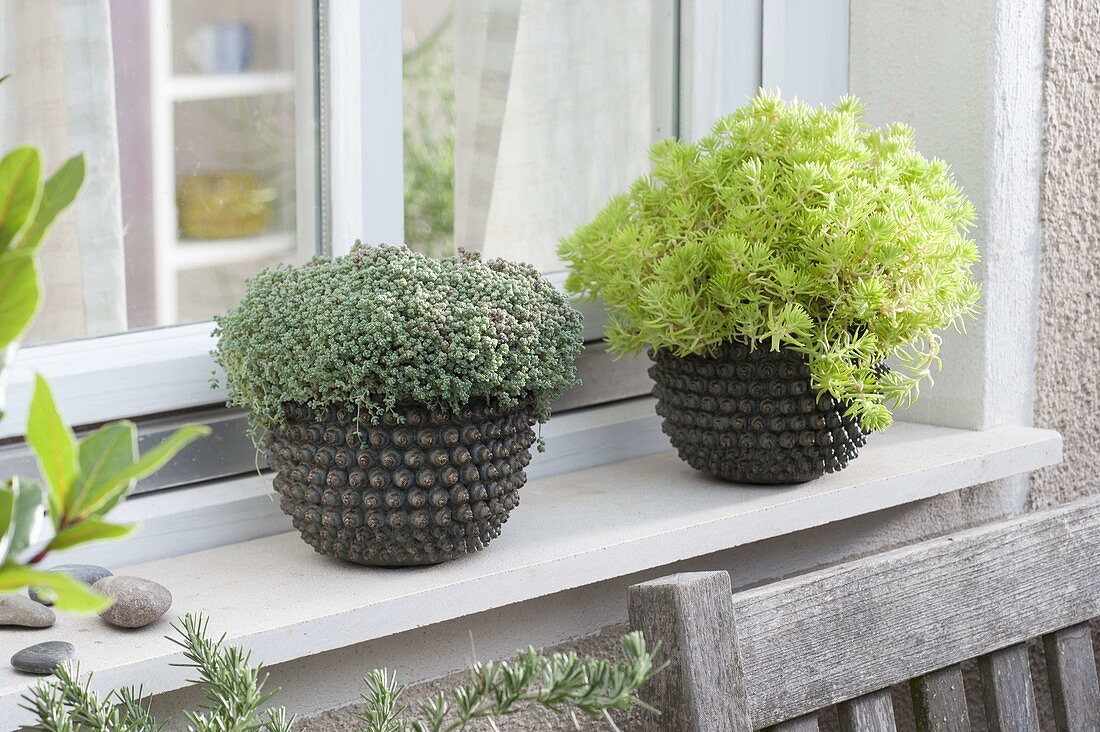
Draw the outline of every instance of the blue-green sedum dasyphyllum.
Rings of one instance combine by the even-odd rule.
[[[476,399],[496,399],[507,405],[527,401],[541,420],[547,419],[551,401],[576,383],[575,360],[582,348],[580,315],[556,289],[531,266],[502,260],[482,261],[475,253],[435,260],[398,246],[356,246],[348,256],[314,260],[303,267],[279,266],[265,270],[250,280],[240,304],[216,320],[218,343],[213,357],[225,369],[229,404],[250,408],[254,425],[263,428],[284,423],[283,403],[350,404],[360,408],[363,421],[375,421],[396,404],[413,403],[453,411]]]

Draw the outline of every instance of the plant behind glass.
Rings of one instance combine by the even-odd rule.
[[[413,250],[436,257],[454,254],[455,184],[455,87],[453,14],[449,12],[423,41],[403,54],[404,123],[404,201],[405,243]]]

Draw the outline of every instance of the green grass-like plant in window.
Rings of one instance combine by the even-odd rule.
[[[422,42],[403,54],[404,158],[404,217],[405,243],[410,249],[435,257],[454,255],[455,183],[455,87],[453,15],[449,13]]]
[[[613,351],[635,354],[647,346],[680,355],[705,354],[728,340],[776,350],[784,347],[805,354],[817,394],[832,393],[868,431],[889,426],[893,408],[910,403],[939,360],[940,331],[975,314],[981,291],[970,270],[979,258],[976,243],[967,236],[976,214],[943,160],[925,158],[915,149],[913,129],[897,124],[878,129],[866,126],[860,101],[848,96],[831,108],[814,108],[761,91],[749,104],[717,122],[710,133],[695,143],[667,139],[652,146],[652,171],[560,244],[560,256],[572,266],[566,289],[605,301],[609,314],[607,338]]]

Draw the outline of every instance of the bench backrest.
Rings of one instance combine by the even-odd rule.
[[[662,644],[663,657],[671,664],[645,687],[645,698],[664,713],[649,722],[654,729],[682,732],[746,732],[775,725],[782,730],[817,730],[816,711],[835,704],[845,730],[894,730],[894,718],[889,686],[910,679],[919,730],[969,730],[960,661],[980,658],[987,715],[992,730],[1037,730],[1038,724],[1025,641],[1043,636],[1053,705],[1059,729],[1100,731],[1100,691],[1088,620],[1100,615],[1100,497],[1092,497],[1054,509],[988,525],[733,594],[727,572],[707,572],[673,575],[630,588],[630,624]]]

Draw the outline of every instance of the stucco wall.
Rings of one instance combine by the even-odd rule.
[[[1035,398],[1035,424],[1058,430],[1065,439],[1065,461],[1060,465],[1033,475],[1031,502],[1038,508],[1100,490],[1096,467],[1100,462],[1100,321],[1100,5],[1093,0],[1048,0],[1046,14],[1044,166],[1041,199],[1043,251]]]

